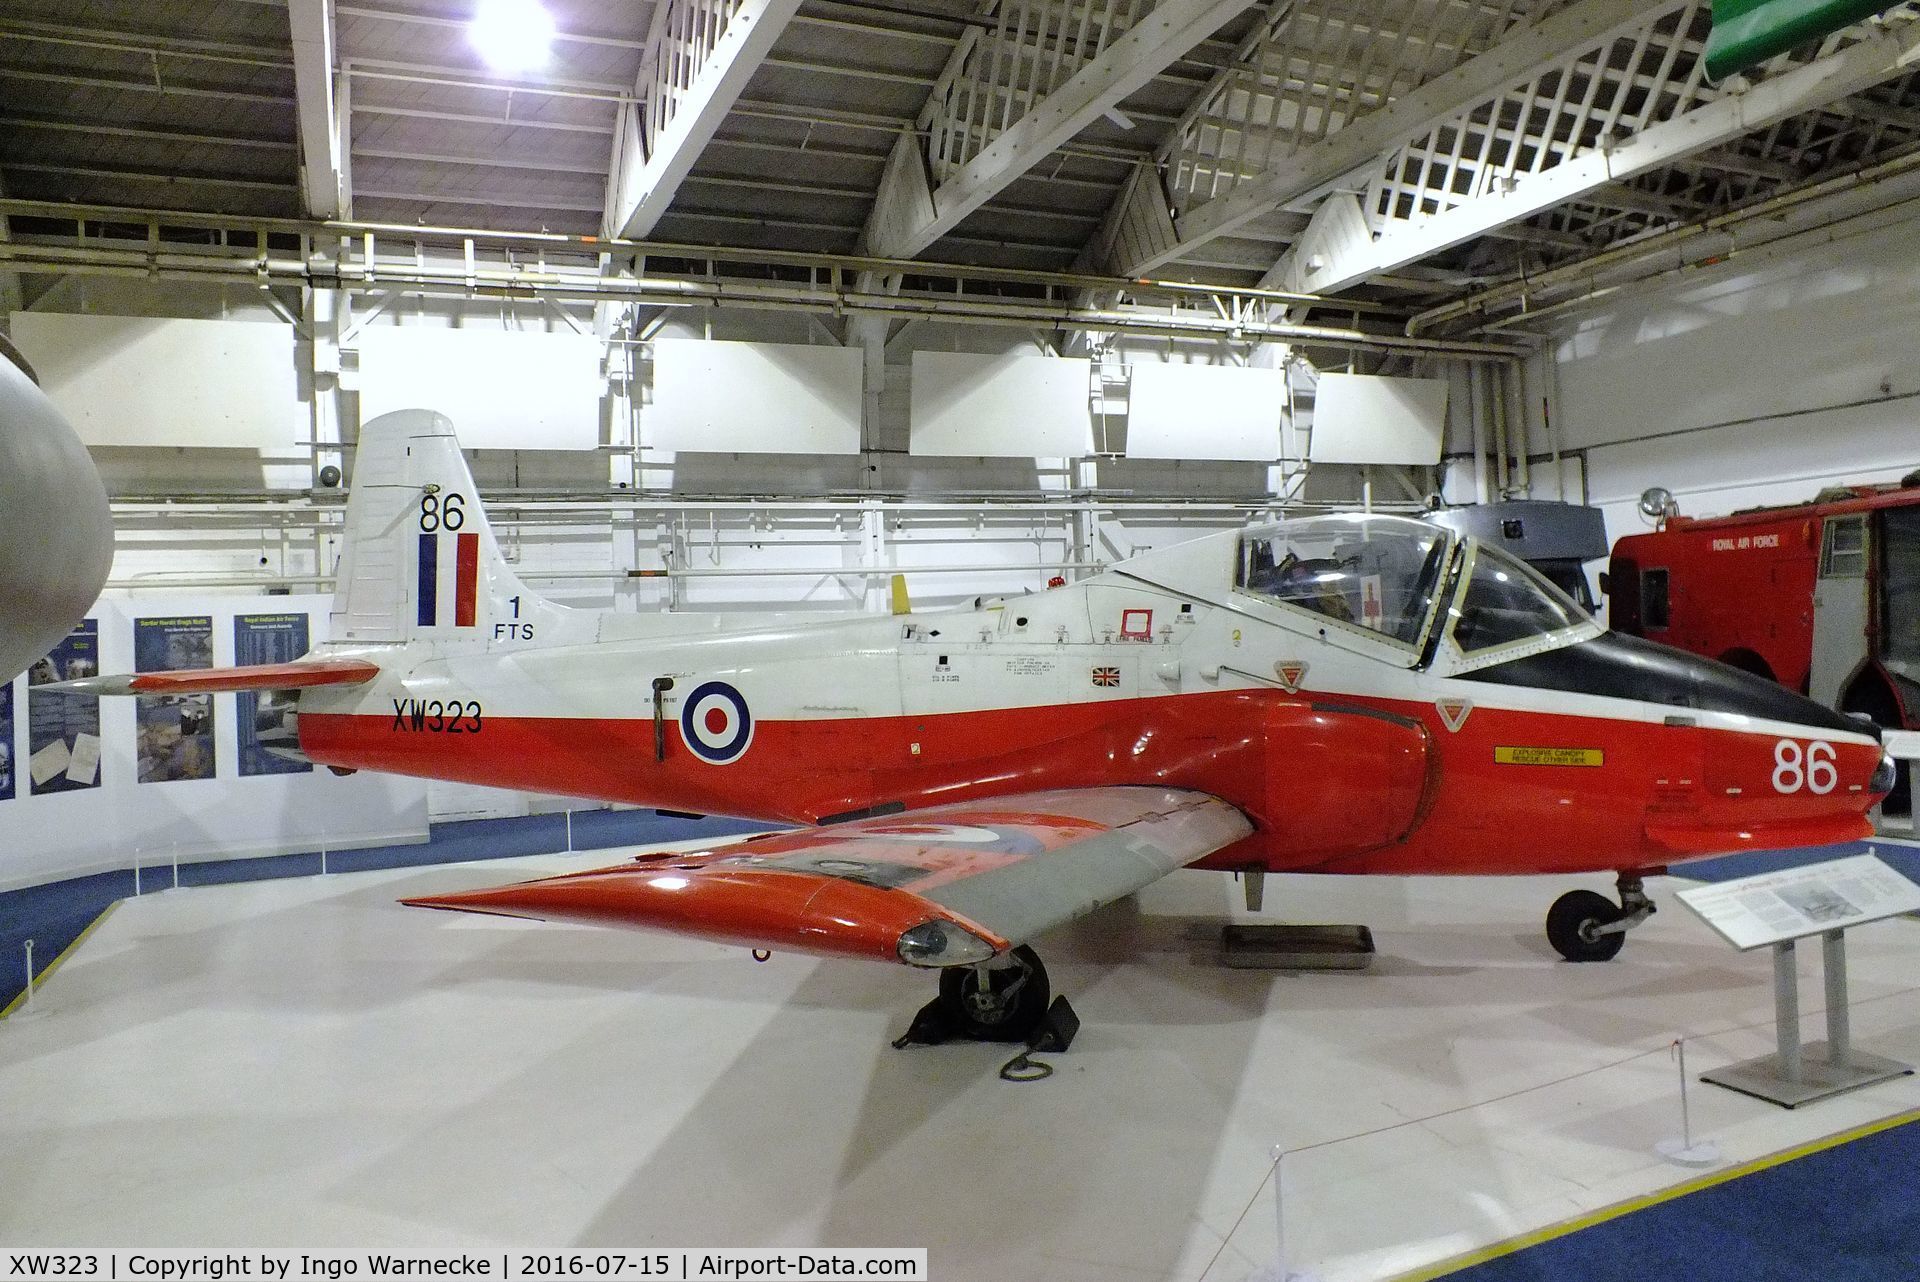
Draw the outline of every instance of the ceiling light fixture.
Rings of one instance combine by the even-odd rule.
[[[499,72],[524,72],[545,66],[549,60],[556,29],[553,19],[536,0],[480,0],[471,28],[471,39],[488,66]]]

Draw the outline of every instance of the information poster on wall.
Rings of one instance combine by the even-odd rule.
[[[138,780],[143,783],[214,778],[215,766],[213,694],[140,696],[136,710]],[[212,616],[136,618],[134,638],[135,670],[141,672],[212,668]]]
[[[99,622],[88,618],[48,654],[30,667],[28,675],[28,792],[39,795],[98,787],[100,783],[100,706],[97,697],[54,692],[38,688],[56,682],[94,676],[99,674]]]
[[[0,685],[0,801],[14,799],[16,792],[13,752],[14,738],[14,683],[10,680]]]
[[[296,709],[296,691],[244,691],[236,694],[237,735],[239,774],[243,777],[311,772],[312,764],[286,758],[268,751],[264,745],[285,734],[286,718]],[[303,656],[310,648],[309,617],[304,612],[236,616],[234,622],[234,663],[243,666],[290,662]]]

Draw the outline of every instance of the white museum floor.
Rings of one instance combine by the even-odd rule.
[[[402,909],[395,898],[619,861],[605,852],[178,890],[122,903],[40,991],[35,1018],[0,1021],[0,1241],[22,1246],[926,1245],[936,1279],[1242,1278],[1274,1257],[1268,1148],[1287,1145],[1290,1255],[1328,1281],[1380,1278],[1692,1177],[1652,1151],[1680,1128],[1671,1039],[1686,1034],[1694,1072],[1771,1049],[1770,957],[1734,954],[1656,882],[1661,909],[1611,965],[1568,965],[1551,956],[1539,923],[1566,881],[1270,878],[1267,906],[1293,920],[1366,922],[1380,950],[1372,972],[1305,975],[1226,970],[1205,958],[1205,938],[1238,894],[1230,878],[1188,872],[1040,942],[1057,991],[1070,995],[1085,1026],[1049,1081],[1009,1085],[995,1075],[1012,1048],[961,1044],[896,1052],[889,1044],[932,990],[930,977],[901,968],[749,953],[677,939]],[[1704,1084],[1692,1088],[1694,1130],[1744,1160],[1920,1105],[1920,1079],[1910,1077],[1790,1113]],[[1920,922],[1896,919],[1851,932],[1854,1037],[1862,1049],[1920,1063]],[[1807,1036],[1821,1036],[1817,949],[1802,949]]]

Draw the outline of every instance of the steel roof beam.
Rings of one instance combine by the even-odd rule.
[[[153,94],[164,96],[202,98],[280,108],[292,106],[291,100],[281,95],[176,83],[161,83],[150,77],[118,77],[60,72],[41,72],[18,67],[0,65],[0,79],[13,79],[83,88]]]
[[[911,258],[924,251],[1027,171],[1147,83],[1250,4],[1252,0],[1163,0],[1126,30],[1109,38],[1112,4],[1096,20],[1096,3],[1035,5],[1034,30],[1028,33],[1029,5],[1001,6],[996,29],[963,39],[933,88],[916,130],[902,130],[890,156],[860,243],[876,256]]]
[[[362,146],[355,151],[362,160],[376,159],[468,167],[509,169],[557,174],[568,174],[604,179],[606,171],[603,165],[558,161],[540,158],[526,159],[503,155],[454,154],[386,148],[375,146]]]
[[[655,0],[653,26],[635,90],[644,105],[622,104],[615,130],[603,216],[604,234],[620,238],[645,237],[668,210],[680,185],[799,6],[800,0]]]
[[[333,0],[287,0],[292,40],[301,159],[300,176],[303,203],[307,214],[321,218],[339,217],[351,210],[351,193],[346,189],[344,157],[347,141],[336,102],[335,35]]]
[[[514,196],[491,192],[450,190],[438,191],[411,189],[407,190],[362,188],[359,194],[366,198],[430,204],[451,204],[493,208],[524,209],[546,212],[599,212],[600,204],[542,195]]]
[[[285,193],[289,190],[287,182],[265,179],[207,174],[184,175],[173,172],[159,172],[35,162],[8,162],[6,169],[19,174],[34,173],[61,176],[106,179],[115,181],[160,184],[176,189],[198,185]]]
[[[465,31],[472,27],[471,17],[451,17],[374,7],[360,4],[346,3],[335,6],[338,16],[370,19],[412,25],[428,26]],[[644,40],[578,31],[556,30],[554,36],[555,43],[568,43],[627,49],[645,49]]]
[[[298,144],[291,140],[196,133],[152,127],[113,125],[95,121],[62,120],[16,116],[0,116],[0,129],[31,130],[127,138],[140,141],[179,142],[201,146],[283,151],[295,149]]]
[[[531,129],[605,136],[615,131],[612,122],[594,123],[549,121],[527,118],[513,118],[505,115],[489,116],[424,109],[402,105],[354,101],[349,105],[348,114],[372,115],[490,126],[506,125],[518,129]]]

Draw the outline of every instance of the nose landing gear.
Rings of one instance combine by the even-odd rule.
[[[1546,932],[1550,943],[1561,956],[1571,962],[1607,961],[1616,956],[1624,945],[1626,932],[1645,921],[1657,908],[1645,893],[1640,876],[1622,873],[1617,882],[1621,902],[1617,905],[1602,895],[1585,889],[1568,892],[1554,902],[1546,918]]]

